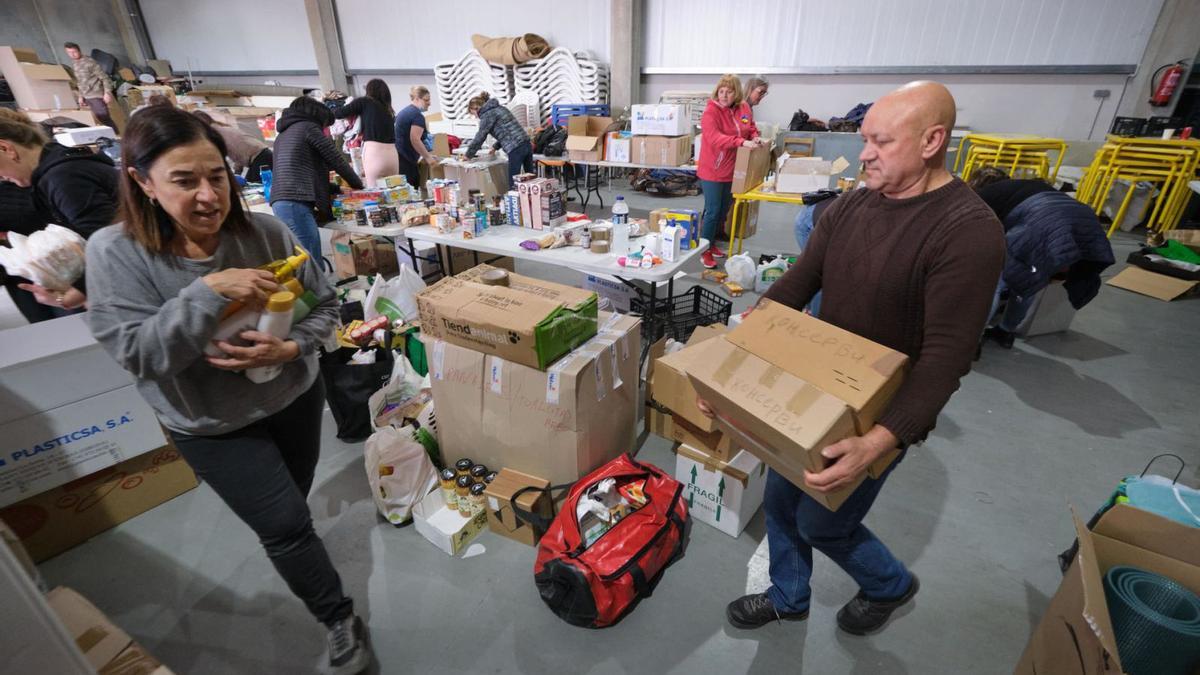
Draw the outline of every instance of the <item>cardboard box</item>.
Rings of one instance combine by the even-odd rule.
[[[167,444],[159,449],[137,456],[68,483],[0,509],[0,516],[21,538],[30,555],[38,562],[48,559],[148,510],[198,486],[195,475],[173,445]]]
[[[656,402],[689,422],[702,431],[711,432],[717,429],[714,420],[702,414],[696,406],[697,392],[686,374],[701,356],[702,352],[697,346],[708,340],[718,337],[724,333],[725,327],[718,325],[696,328],[684,349],[663,356],[664,339],[651,348],[652,367],[648,375],[647,398]]]
[[[760,185],[769,173],[771,166],[771,149],[767,147],[748,148],[743,146],[737,149],[732,187],[732,194],[740,194],[748,191]]]
[[[1107,281],[1109,285],[1152,297],[1167,302],[1191,294],[1200,282],[1181,279],[1153,272],[1134,266],[1129,266]]]
[[[77,97],[71,86],[72,79],[66,68],[60,65],[37,62],[36,53],[29,49],[0,46],[0,70],[8,84],[19,108],[35,110],[68,108],[74,110],[77,106]]]
[[[830,162],[818,157],[790,157],[785,155],[781,157],[777,168],[775,190],[780,193],[806,193],[831,187],[834,175],[839,175],[850,164],[843,158]]]
[[[356,235],[342,231],[334,231],[331,236],[331,244],[333,263],[335,274],[338,280],[349,278],[358,275],[353,249],[353,239],[365,235]]]
[[[412,513],[415,528],[426,539],[451,556],[455,556],[462,552],[467,546],[486,526],[488,517],[486,509],[473,517],[463,517],[458,511],[447,508],[440,489],[435,489],[419,502],[413,506]]]
[[[488,265],[480,265],[455,277],[444,279],[417,294],[423,333],[436,340],[443,340],[505,360],[545,370],[556,360],[591,338],[597,332],[597,297],[595,293],[510,273],[508,286],[489,286],[477,281],[480,275],[493,268]]]
[[[170,671],[146,651],[126,633],[112,622],[97,608],[76,591],[65,587],[59,587],[50,591],[46,597],[47,602],[62,624],[86,658],[89,665],[100,675],[172,675]]]
[[[165,96],[171,101],[172,105],[178,105],[178,101],[173,88],[169,86],[161,85],[141,85],[128,88],[126,95],[126,101],[131,110],[148,103],[149,98],[153,95],[157,94]]]
[[[1091,531],[1072,510],[1072,515],[1079,543],[1079,551],[1028,643],[1015,670],[1016,675],[1033,675],[1037,673],[1083,673],[1089,675],[1114,675],[1125,672],[1117,648],[1103,580],[1108,570],[1117,565],[1128,565],[1171,578],[1193,592],[1200,593],[1200,530],[1124,504],[1118,504],[1103,514]]]
[[[492,468],[502,467],[547,479],[553,484],[569,483],[633,447],[639,393],[640,321],[635,317],[603,314],[604,330],[545,372],[512,362],[499,362],[477,351],[423,336],[430,362],[430,377],[438,421],[439,446],[444,457],[467,457]]]
[[[545,531],[532,524],[519,520],[512,507],[512,497],[519,491],[530,486],[539,490],[526,492],[517,498],[517,505],[524,510],[550,519],[553,515],[553,504],[546,491],[550,486],[550,481],[503,467],[498,473],[492,483],[488,485],[485,495],[487,501],[488,525],[492,532],[530,546],[535,546]]]
[[[650,211],[647,221],[650,232],[660,232],[663,225],[666,224],[667,216],[671,209],[667,208],[660,208]]]
[[[627,132],[620,131],[618,132],[608,132],[605,144],[605,151],[604,160],[612,162],[616,162],[631,163],[631,135]]]
[[[26,110],[22,111],[34,122],[39,123],[54,118],[65,118],[90,126],[94,126],[98,124],[98,120],[90,109],[81,109],[79,110],[71,109],[51,110]]]
[[[718,429],[707,433],[681,417],[672,415],[666,427],[667,433],[666,437],[678,443],[689,446],[721,461],[729,461],[741,448],[735,448],[732,439]]]
[[[478,191],[490,202],[492,197],[504,194],[509,190],[507,160],[496,159],[488,161],[476,160],[461,162],[453,161],[441,164],[445,179],[458,181],[460,189],[460,204],[466,204],[472,190]]]
[[[631,110],[630,126],[632,135],[676,136],[690,135],[692,131],[692,124],[689,106],[681,104],[634,104]]]
[[[654,166],[683,166],[689,164],[691,157],[691,136],[677,136],[673,137],[657,136],[636,136],[631,139],[631,163]]]
[[[582,161],[601,161],[604,157],[604,140],[607,133],[618,130],[621,126],[608,117],[590,116],[573,116],[568,119],[568,137],[565,146],[569,160]]]
[[[826,494],[806,489],[803,471],[820,472],[828,463],[819,453],[826,446],[851,435],[860,435],[871,428],[902,383],[908,361],[905,355],[777,303],[764,300],[735,330],[704,345],[687,372],[697,392],[718,410],[717,427],[732,437],[735,445],[751,451],[832,511],[837,509],[857,486],[857,482],[838,492]],[[866,475],[877,478],[898,455],[896,450],[871,465]]]
[[[584,273],[581,286],[583,290],[596,292],[599,297],[608,299],[613,311],[624,313],[629,313],[632,299],[638,296],[638,291],[630,287],[614,277],[602,274]]]
[[[1163,233],[1165,238],[1169,240],[1173,240],[1183,244],[1194,251],[1200,253],[1200,230],[1196,229],[1174,229]]]
[[[687,500],[689,516],[734,537],[738,537],[762,504],[766,485],[766,465],[754,455],[743,450],[730,460],[720,459],[686,444],[681,444],[676,451],[675,479],[684,485],[683,497]]]

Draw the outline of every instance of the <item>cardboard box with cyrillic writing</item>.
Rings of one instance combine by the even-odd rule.
[[[196,487],[198,483],[195,474],[171,444],[159,449],[139,455],[79,479],[51,489],[0,509],[0,517],[16,532],[35,561],[42,561],[76,546],[93,537]]]
[[[568,135],[565,147],[569,159],[577,161],[601,161],[604,157],[604,141],[607,133],[618,130],[620,125],[608,117],[590,116],[573,116],[568,119]]]
[[[458,511],[447,508],[440,489],[431,492],[413,506],[412,513],[415,528],[422,536],[449,555],[454,556],[462,552],[473,539],[486,527],[487,519],[486,509],[471,517],[464,517]]]
[[[485,492],[488,516],[488,526],[492,532],[530,546],[535,546],[544,531],[535,525],[521,520],[514,511],[511,499],[520,491],[526,488],[536,488],[523,493],[516,500],[517,506],[523,510],[550,519],[553,515],[553,505],[547,491],[551,485],[548,480],[526,474],[507,468],[502,468]]]
[[[677,136],[673,137],[655,136],[634,136],[631,140],[631,163],[652,166],[683,166],[688,164],[691,158],[692,136]]]
[[[479,276],[495,267],[480,265],[455,277],[444,279],[420,292],[417,297],[423,334],[509,361],[545,370],[556,360],[592,337],[597,331],[597,295],[592,292],[509,273],[507,286],[492,286],[478,282]]]
[[[658,343],[652,351],[653,366],[648,377],[647,397],[688,421],[704,432],[710,432],[716,429],[715,422],[703,414],[696,405],[696,391],[686,375],[700,357],[701,352],[696,346],[725,332],[725,326],[716,325],[696,328],[684,349],[654,359],[654,352],[662,353]]]
[[[733,438],[734,444],[751,451],[827,507],[835,511],[858,484],[827,494],[806,488],[803,471],[820,472],[828,463],[819,453],[824,447],[847,437],[868,432],[899,387],[906,369],[907,356],[780,304],[763,300],[738,328],[705,346],[688,373],[698,393],[717,410],[718,427]],[[872,465],[864,476],[879,476],[899,453],[892,451]]]
[[[684,486],[683,497],[687,502],[689,515],[735,538],[739,536],[763,502],[766,480],[766,465],[750,452],[742,451],[727,461],[685,444],[681,444],[676,450],[677,457],[674,477]]]
[[[1132,672],[1119,655],[1104,578],[1113,566],[1131,566],[1172,580],[1193,593],[1200,593],[1200,528],[1192,527],[1125,504],[1117,504],[1103,514],[1091,530],[1071,510],[1079,545],[1078,553],[1030,639],[1016,667],[1015,675],[1033,675],[1045,673],[1081,673],[1087,675],[1115,675]],[[1142,591],[1147,597],[1155,591],[1150,584],[1143,584]]]
[[[638,364],[641,351],[638,317],[600,313],[601,331],[592,339],[543,371],[423,335],[430,364],[430,378],[437,415],[439,443],[443,457],[469,457],[487,466],[508,468],[560,484],[573,481],[633,447],[639,391]]]
[[[76,591],[65,587],[58,587],[48,592],[46,600],[63,626],[87,659],[89,665],[100,675],[172,675],[170,671],[146,651],[126,633],[112,622],[96,607]]]

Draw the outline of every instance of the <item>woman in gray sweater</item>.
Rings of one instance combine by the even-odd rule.
[[[123,138],[120,223],[102,229],[91,238],[87,249],[89,320],[93,334],[109,354],[135,377],[140,394],[152,405],[189,465],[257,535],[281,577],[328,631],[328,673],[356,673],[367,667],[371,659],[364,628],[320,538],[315,534],[306,500],[318,460],[324,399],[316,355],[319,343],[332,331],[337,314],[334,291],[313,261],[302,265],[296,277],[320,302],[284,339],[255,331],[242,332],[239,345],[217,340],[222,357],[204,355],[231,302],[260,308],[279,287],[272,274],[258,267],[291,254],[297,240],[281,221],[263,214],[248,215],[240,206],[221,135],[189,113],[170,107],[152,107],[133,116]],[[240,371],[282,363],[282,373],[266,383],[254,383]]]

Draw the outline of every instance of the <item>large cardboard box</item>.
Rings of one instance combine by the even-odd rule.
[[[519,472],[509,468],[503,468],[488,486],[485,493],[487,503],[488,525],[492,532],[530,546],[536,546],[544,531],[533,524],[522,521],[517,516],[512,507],[512,499],[518,492],[527,488],[536,488],[521,494],[516,500],[517,506],[525,511],[549,518],[553,516],[553,504],[549,496],[545,491],[551,486],[548,480]]]
[[[585,342],[596,333],[598,304],[596,293],[510,273],[507,286],[490,286],[479,282],[479,276],[494,268],[488,265],[480,265],[457,276],[439,281],[417,295],[423,333],[433,339],[442,340],[498,358],[544,370],[559,358]]]
[[[170,671],[146,651],[126,633],[112,622],[95,606],[74,590],[64,587],[59,587],[50,591],[46,597],[47,602],[67,632],[72,637],[92,668],[100,675],[172,675]]]
[[[32,557],[39,562],[74,547],[84,541],[196,487],[198,483],[195,474],[171,444],[145,453],[0,509],[0,516],[20,537]]]
[[[687,500],[689,515],[735,538],[739,536],[763,502],[766,482],[766,465],[752,454],[743,450],[734,457],[727,460],[715,457],[686,444],[681,444],[676,451],[677,456],[674,478],[684,485],[683,497]]]
[[[833,177],[842,173],[849,164],[844,158],[840,157],[832,162],[816,157],[793,157],[785,156],[780,158],[776,172],[775,191],[781,193],[805,193],[823,189],[829,189],[833,183]]]
[[[100,348],[88,329],[85,316],[76,315],[0,331],[0,440],[0,506],[8,505],[163,446],[167,442],[152,409],[137,392],[131,376]]]
[[[545,372],[508,361],[498,361],[477,351],[423,336],[430,359],[430,377],[438,421],[439,444],[444,457],[466,456],[489,467],[510,469],[549,480],[554,484],[569,483],[633,447],[638,399],[638,362],[640,354],[640,322],[635,316],[603,315],[604,328],[591,340],[569,354]]]
[[[692,124],[689,106],[682,104],[634,104],[631,110],[630,126],[632,135],[682,136],[691,134]]]
[[[651,350],[652,367],[648,375],[647,398],[658,403],[704,432],[713,432],[716,428],[714,420],[702,414],[696,405],[697,393],[688,376],[688,371],[704,356],[698,346],[706,341],[721,336],[725,331],[725,326],[715,325],[696,328],[685,348],[679,351],[664,355],[662,351],[665,340],[655,344]]]
[[[767,147],[758,147],[750,148],[742,146],[738,148],[735,163],[732,187],[732,194],[740,194],[748,191],[760,185],[769,173],[771,166],[771,149]]]
[[[509,190],[507,160],[496,159],[491,161],[476,160],[459,162],[452,161],[441,164],[445,179],[458,181],[460,189],[460,204],[466,204],[471,191],[479,191],[490,204],[492,197],[505,194]]]
[[[8,84],[19,108],[35,110],[68,108],[74,110],[77,106],[77,98],[71,87],[71,76],[65,67],[57,64],[37,63],[36,54],[29,49],[0,46],[0,70]]]
[[[660,136],[634,136],[631,140],[631,163],[655,166],[683,166],[689,164],[692,154],[691,150],[692,136],[685,135],[672,137]]]
[[[573,116],[568,119],[568,136],[565,148],[569,159],[577,161],[601,161],[604,157],[604,140],[607,133],[619,130],[620,124],[614,122],[612,118],[596,116]]]
[[[1117,565],[1129,565],[1170,578],[1195,593],[1200,593],[1200,528],[1190,527],[1128,505],[1118,504],[1103,514],[1092,531],[1072,512],[1079,545],[1079,551],[1028,643],[1015,670],[1016,675],[1032,675],[1044,673],[1079,673],[1083,675],[1115,675],[1126,672],[1118,652],[1103,579],[1108,570]]]
[[[820,452],[824,447],[852,435],[860,435],[870,429],[901,384],[907,367],[907,356],[777,303],[764,300],[734,331],[704,344],[688,374],[697,392],[717,410],[717,427],[732,437],[735,445],[751,451],[832,511],[837,509],[857,486],[857,482],[840,491],[827,494],[808,489],[804,482],[804,471],[819,472],[828,466]],[[866,474],[877,478],[898,455],[894,450],[871,466]]]
[[[607,275],[596,273],[584,273],[581,288],[588,291],[595,291],[599,297],[607,299],[611,305],[613,311],[627,314],[630,310],[632,299],[638,296],[638,291],[623,283],[617,278]]]

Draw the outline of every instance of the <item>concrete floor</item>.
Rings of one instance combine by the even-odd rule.
[[[1067,333],[1019,341],[1011,352],[990,346],[944,411],[933,434],[893,475],[866,521],[923,580],[921,594],[880,635],[858,639],[835,630],[834,613],[857,589],[830,561],[817,556],[811,619],[749,631],[734,630],[723,620],[726,602],[768,585],[766,543],[761,512],[737,540],[697,522],[686,557],[667,571],[655,594],[616,627],[596,632],[565,625],[543,606],[531,580],[534,550],[485,531],[464,559],[450,559],[409,527],[397,529],[377,519],[364,475],[361,444],[341,444],[327,418],[322,458],[310,502],[317,527],[371,631],[381,673],[862,673],[1009,673],[1060,579],[1055,556],[1073,540],[1068,505],[1087,515],[1100,505],[1120,477],[1140,471],[1150,455],[1173,451],[1191,462],[1185,481],[1200,484],[1194,355],[1200,320],[1196,299],[1167,303],[1106,286]],[[205,485],[41,565],[49,583],[74,586],[177,673],[308,673],[323,649],[323,632],[282,584],[251,534]],[[793,250],[790,207],[767,205],[752,251]],[[674,461],[667,442],[651,436],[639,457],[669,468]],[[521,263],[520,271],[574,281],[575,274]],[[1127,235],[1115,243],[1121,261],[1136,241]],[[635,215],[653,202],[627,194]],[[699,197],[672,201],[698,207]]]

